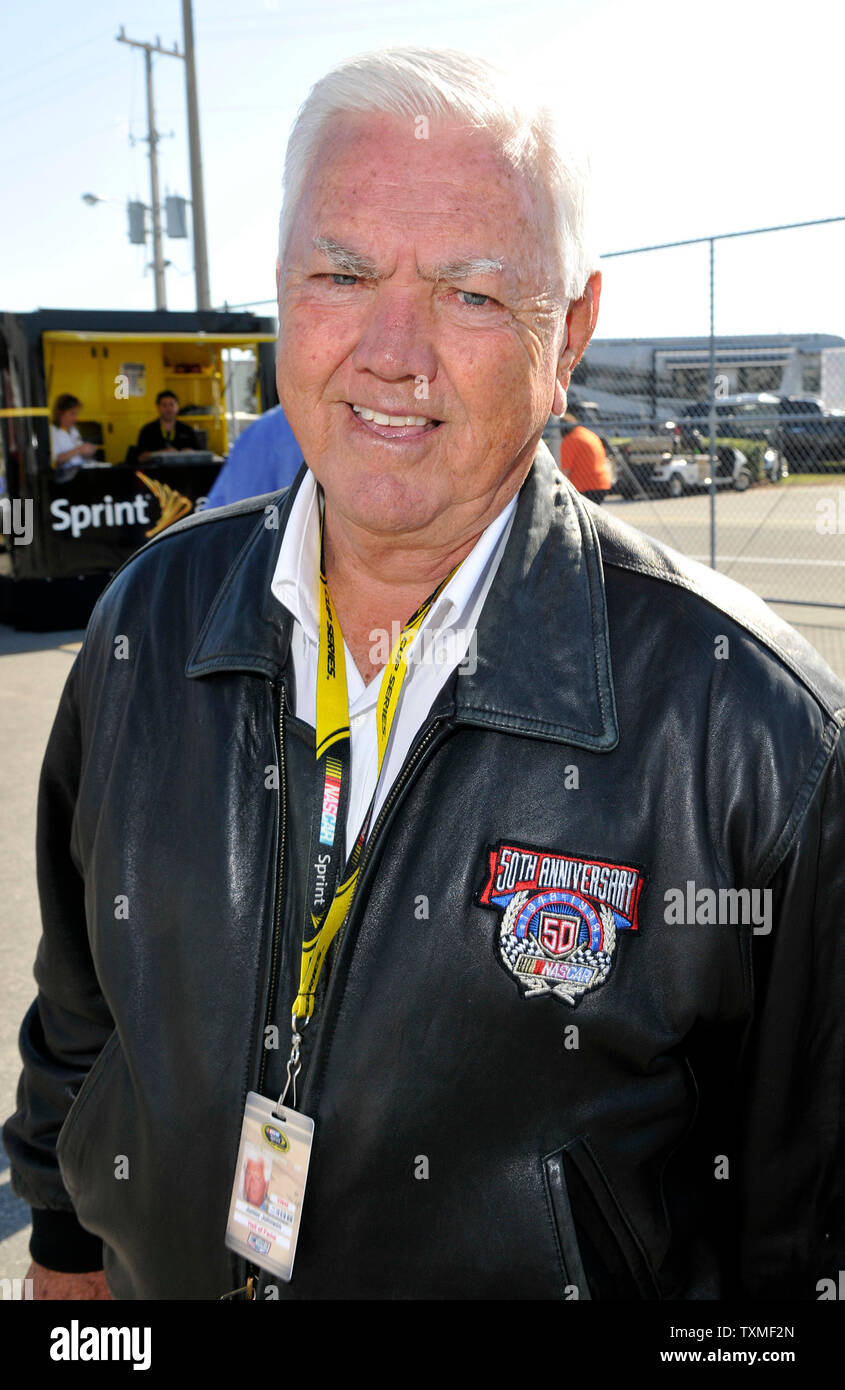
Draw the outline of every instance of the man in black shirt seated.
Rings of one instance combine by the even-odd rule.
[[[154,453],[173,451],[195,450],[199,447],[195,432],[186,424],[177,418],[179,403],[177,396],[172,391],[162,390],[156,397],[159,419],[147,424],[140,431],[137,444],[138,454],[138,462],[143,463]]]

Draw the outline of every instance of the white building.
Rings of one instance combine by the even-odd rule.
[[[679,414],[688,403],[710,399],[710,340],[706,337],[672,338],[594,339],[572,377],[571,401],[595,401],[603,418],[620,417],[654,419]],[[839,397],[845,394],[845,339],[830,334],[797,334],[793,335],[718,336],[714,339],[718,396],[755,392],[821,396],[828,409],[845,404]]]

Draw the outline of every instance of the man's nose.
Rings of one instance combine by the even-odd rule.
[[[437,363],[433,340],[434,328],[424,294],[412,289],[392,289],[382,286],[377,291],[360,339],[351,359],[355,370],[366,371],[390,380],[423,377],[430,381],[435,375]]]

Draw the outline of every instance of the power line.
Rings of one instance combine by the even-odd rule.
[[[24,69],[17,69],[8,80],[13,82],[28,75],[33,72],[56,61],[63,60],[80,49],[100,40],[106,36],[101,33],[94,37],[84,40],[49,57],[44,58]]]
[[[347,5],[308,10],[308,19],[314,29],[313,34],[303,35],[301,19],[297,14],[277,12],[269,8],[264,14],[245,15],[203,23],[202,42],[232,42],[241,37],[250,41],[260,38],[313,38],[329,23],[333,35],[357,32],[367,33],[375,29],[383,31],[397,13],[392,1],[381,11],[374,9],[360,10]],[[463,6],[459,11],[449,0],[445,0],[441,12],[432,14],[428,9],[425,16],[426,25],[439,22],[448,11],[449,23],[470,22],[494,10],[509,11],[512,7],[512,0],[485,0],[470,8]],[[277,13],[279,22],[272,22]]]
[[[67,74],[62,74],[62,89],[57,88],[51,97],[48,90],[46,95],[38,94],[37,101],[31,101],[22,105],[24,94],[5,96],[0,103],[0,107],[20,107],[13,115],[4,115],[4,122],[31,116],[33,112],[62,103],[67,106],[69,101],[68,94],[63,85],[76,79],[100,77],[107,73],[114,73],[114,64],[109,62],[93,69],[84,67]]]
[[[222,112],[268,112],[281,113],[289,111],[293,112],[296,108],[294,103],[286,106],[249,106],[211,105],[205,105],[204,109],[207,111]]]
[[[404,7],[397,6],[396,0],[371,0],[371,4],[357,5],[332,3],[309,7],[307,14],[309,21],[327,19],[336,21],[342,18],[349,24],[359,25],[364,18],[380,23],[399,12],[401,18]],[[302,33],[301,14],[289,6],[285,10],[279,5],[267,4],[264,10],[228,16],[219,16],[204,20],[202,36],[206,37],[216,29],[224,30],[243,29],[245,25],[254,25],[264,29],[276,19],[297,26]],[[451,21],[470,19],[480,13],[488,14],[492,9],[511,10],[513,6],[512,0],[479,0],[474,4],[455,5],[452,0],[427,0],[425,22],[429,25],[437,16],[431,11],[446,10]]]
[[[92,139],[106,133],[115,132],[114,122],[93,131],[86,131],[85,134],[67,144],[57,145],[50,144],[50,156],[52,157],[57,154],[65,154],[81,146],[89,146]]]

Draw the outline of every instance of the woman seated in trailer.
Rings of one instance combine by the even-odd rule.
[[[76,423],[82,403],[73,394],[65,393],[59,395],[54,404],[50,427],[50,440],[53,467],[60,471],[63,465],[80,465],[93,458],[97,451],[97,445],[82,440]]]

